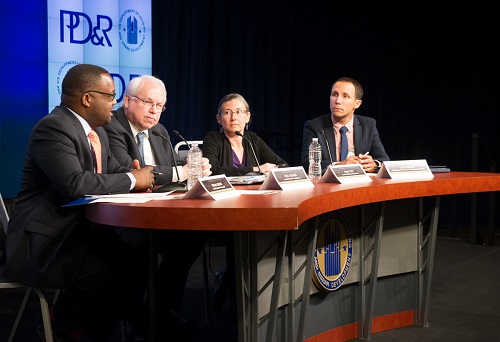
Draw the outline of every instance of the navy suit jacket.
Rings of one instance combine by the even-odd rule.
[[[317,137],[322,149],[322,169],[324,174],[326,169],[332,162],[336,162],[336,152],[335,135],[332,121],[330,113],[307,121],[304,125],[303,132],[303,141],[301,155],[301,165],[308,171],[309,163],[308,150],[313,138]],[[369,117],[358,115],[354,115],[353,131],[354,139],[355,155],[362,154],[369,152],[373,159],[383,162],[390,159],[385,150],[376,127],[376,120]]]
[[[109,138],[110,149],[120,164],[131,168],[133,159],[141,160],[137,143],[132,131],[128,120],[124,112],[123,107],[113,112],[114,115],[110,123],[104,126]],[[172,182],[173,168],[175,164],[172,154],[172,149],[168,142],[159,136],[155,135],[151,132],[156,131],[165,137],[170,140],[169,134],[166,129],[162,124],[159,123],[152,128],[148,130],[149,140],[157,165],[152,168],[158,172],[162,173],[162,175],[156,175],[156,184],[162,184]],[[180,166],[185,164],[181,159],[178,154],[174,152],[176,160]]]
[[[121,166],[110,152],[106,133],[101,126],[95,129],[100,139],[102,147],[102,174],[94,174],[93,169],[93,162],[88,140],[81,124],[72,112],[61,105],[40,120],[32,130],[24,161],[21,187],[9,225],[6,240],[6,261],[4,274],[8,279],[30,285],[48,288],[63,288],[70,284],[77,276],[87,248],[87,242],[94,237],[93,232],[97,227],[86,219],[85,206],[61,207],[66,203],[88,194],[128,193],[132,182],[126,174],[129,169]]]

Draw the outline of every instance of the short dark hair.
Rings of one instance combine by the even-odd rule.
[[[71,96],[78,96],[82,95],[85,91],[92,90],[101,80],[102,74],[110,74],[107,70],[101,67],[95,65],[87,64],[78,64],[71,68],[67,73],[63,80],[62,85],[62,95]]]
[[[333,85],[338,82],[345,82],[353,84],[355,88],[355,98],[358,100],[362,100],[363,94],[363,89],[360,83],[356,80],[352,78],[346,77],[342,77],[338,79],[332,84],[332,85],[331,89],[333,89]]]

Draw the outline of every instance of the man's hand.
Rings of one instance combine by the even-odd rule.
[[[212,173],[211,169],[211,165],[209,162],[208,158],[203,157],[202,160],[202,176],[205,177],[210,176]]]
[[[209,162],[208,158],[203,157],[202,160],[202,177],[206,177],[211,175],[212,173],[211,169],[211,165]],[[182,167],[182,171],[184,178],[182,179],[188,179],[188,164],[186,164]]]
[[[154,184],[154,180],[153,167],[151,166],[145,166],[144,168],[140,168],[140,164],[137,160],[133,160],[133,168],[131,171],[136,180],[136,184],[132,190],[137,192],[142,191],[153,189]]]
[[[358,155],[352,155],[343,161],[335,164],[336,165],[358,164],[362,164],[361,165],[365,172],[372,172],[376,169],[378,165],[369,154],[360,154]]]
[[[372,172],[376,169],[377,165],[377,164],[369,154],[361,154],[357,157],[359,158],[359,162],[362,166],[365,172]]]

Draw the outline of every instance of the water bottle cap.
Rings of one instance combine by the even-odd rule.
[[[312,138],[313,143],[314,141],[318,141],[318,138],[316,137],[314,138]]]

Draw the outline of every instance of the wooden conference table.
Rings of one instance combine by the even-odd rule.
[[[303,231],[307,245],[306,261],[300,270],[303,274],[302,294],[309,294],[311,290],[312,262],[318,231],[318,217],[327,213],[347,208],[374,204],[380,207],[370,225],[374,226],[371,265],[367,270],[363,270],[361,285],[363,289],[361,317],[358,323],[358,338],[370,339],[381,239],[384,223],[384,204],[389,201],[430,198],[434,200],[430,213],[429,231],[420,235],[419,244],[426,251],[419,251],[419,269],[425,269],[418,276],[418,302],[415,315],[415,324],[426,327],[437,222],[439,211],[439,196],[500,190],[500,173],[452,172],[437,174],[432,180],[404,181],[376,178],[370,183],[344,184],[328,183],[316,184],[314,188],[284,191],[265,195],[246,195],[217,201],[200,199],[152,201],[140,204],[123,204],[101,203],[87,205],[87,216],[93,222],[109,225],[149,229],[150,235],[150,315],[150,341],[157,341],[156,319],[158,312],[156,296],[156,276],[157,252],[154,234],[160,229],[191,230],[234,231],[237,269],[238,315],[239,341],[275,340],[277,333],[275,329],[277,313],[280,306],[280,291],[282,287],[282,270],[294,255],[290,233]],[[273,257],[275,261],[273,276],[263,285],[272,293],[263,316],[258,298],[264,290],[257,283],[256,276],[261,255],[256,255],[258,233],[272,231],[277,234]],[[291,286],[288,303],[289,310],[287,328],[288,340],[303,341],[310,295],[301,296],[300,312],[294,313],[300,307],[293,304],[296,299],[293,294],[296,290]],[[259,186],[246,186],[239,189],[257,189]],[[261,331],[265,325],[267,331]]]

